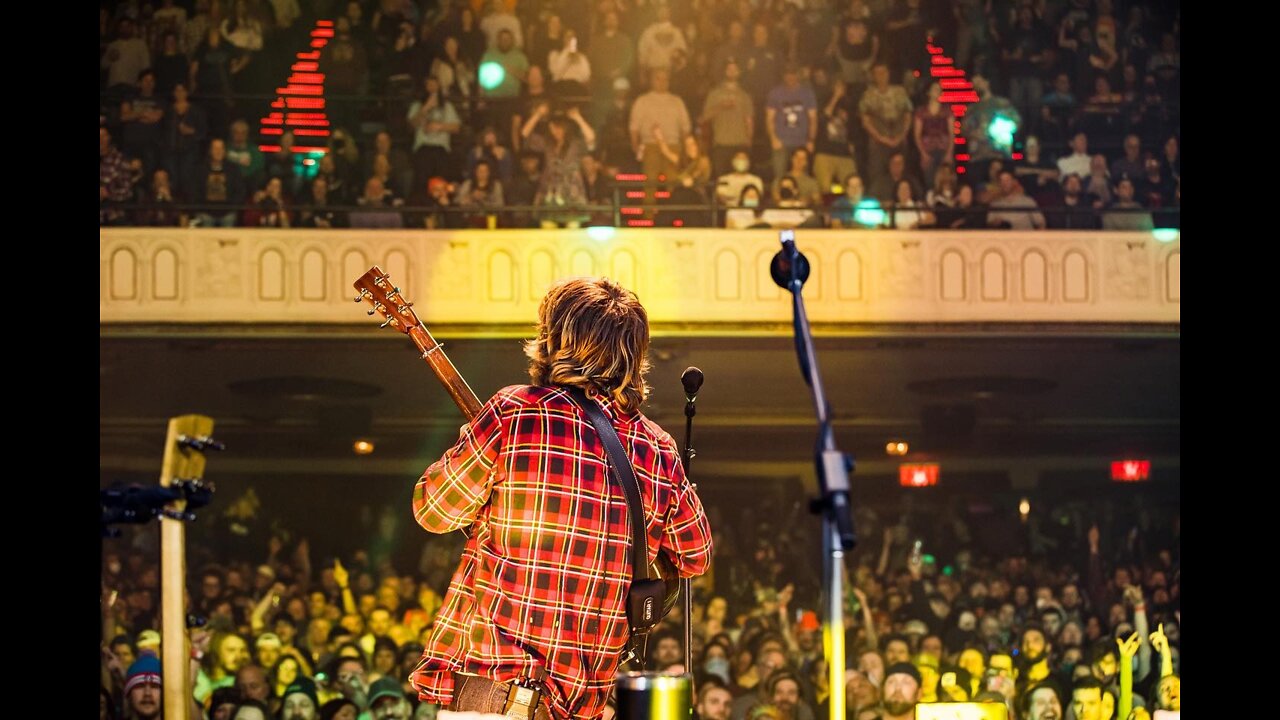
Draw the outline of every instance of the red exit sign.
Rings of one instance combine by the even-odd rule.
[[[940,468],[935,462],[927,464],[900,464],[900,485],[904,487],[931,487],[937,484]]]
[[[1150,460],[1122,460],[1111,462],[1111,477],[1113,481],[1122,482],[1140,482],[1149,480],[1150,472]]]

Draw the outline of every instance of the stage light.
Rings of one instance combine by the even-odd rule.
[[[886,445],[885,450],[888,455],[893,456],[904,456],[909,450],[909,446],[907,442],[899,440],[891,440]]]
[[[489,61],[481,64],[478,70],[478,76],[479,82],[482,88],[492,91],[502,85],[505,80],[505,69],[499,62]]]
[[[358,439],[353,444],[353,451],[359,455],[368,455],[374,452],[375,447],[373,442],[365,439]]]
[[[1017,131],[1018,126],[1012,119],[997,113],[988,125],[987,132],[995,148],[1006,153],[1010,152],[1013,144],[1013,137]]]
[[[615,236],[616,230],[613,226],[591,226],[586,229],[587,237],[599,242],[607,242]]]
[[[858,223],[865,226],[879,226],[884,224],[885,220],[885,213],[876,199],[872,198],[865,198],[857,204],[854,214],[854,220]]]

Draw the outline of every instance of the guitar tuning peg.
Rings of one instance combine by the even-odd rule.
[[[367,316],[372,316],[376,313],[376,309],[371,309],[367,311]]]
[[[359,303],[363,301],[363,296],[358,296],[354,298],[354,302],[358,304]]]
[[[391,325],[396,324],[396,321],[394,317],[388,317],[387,321],[380,325],[380,328],[385,328]]]
[[[409,309],[413,307],[414,303],[410,302],[403,305],[398,305],[398,312],[403,313]]]
[[[186,448],[203,452],[209,450],[220,451],[225,449],[225,444],[216,440],[210,436],[193,437],[185,435],[181,435],[176,439],[180,446]]]

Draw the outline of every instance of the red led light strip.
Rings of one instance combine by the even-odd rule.
[[[283,88],[276,88],[277,93],[283,95],[322,95],[324,91],[323,86],[313,85],[297,85],[291,84]]]
[[[317,20],[309,35],[311,50],[299,52],[283,87],[276,88],[277,97],[271,104],[273,111],[261,120],[260,136],[282,136],[286,128],[296,137],[328,138],[331,134],[330,123],[325,112],[324,85],[326,77],[320,70],[321,48],[325,47],[335,33],[333,20]],[[293,146],[292,153],[327,153],[326,146]],[[263,144],[258,147],[264,153],[280,152],[281,144]],[[311,111],[282,113],[280,109]]]
[[[954,59],[945,55],[943,48],[935,43],[933,37],[929,37],[926,43],[926,49],[930,56],[930,75],[937,80],[943,91],[939,101],[950,107],[953,118],[953,141],[956,146],[965,146],[968,140],[962,135],[962,125],[960,119],[966,115],[967,105],[978,102],[979,98],[971,82],[967,79],[965,70],[955,67]],[[968,152],[957,152],[954,157],[957,174],[965,174],[967,170],[965,163],[972,159]]]

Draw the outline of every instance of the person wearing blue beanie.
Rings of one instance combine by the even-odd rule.
[[[144,720],[153,720],[159,717],[162,710],[161,699],[162,695],[161,662],[152,652],[143,652],[129,667],[126,674],[125,693],[127,703],[134,717]]]

